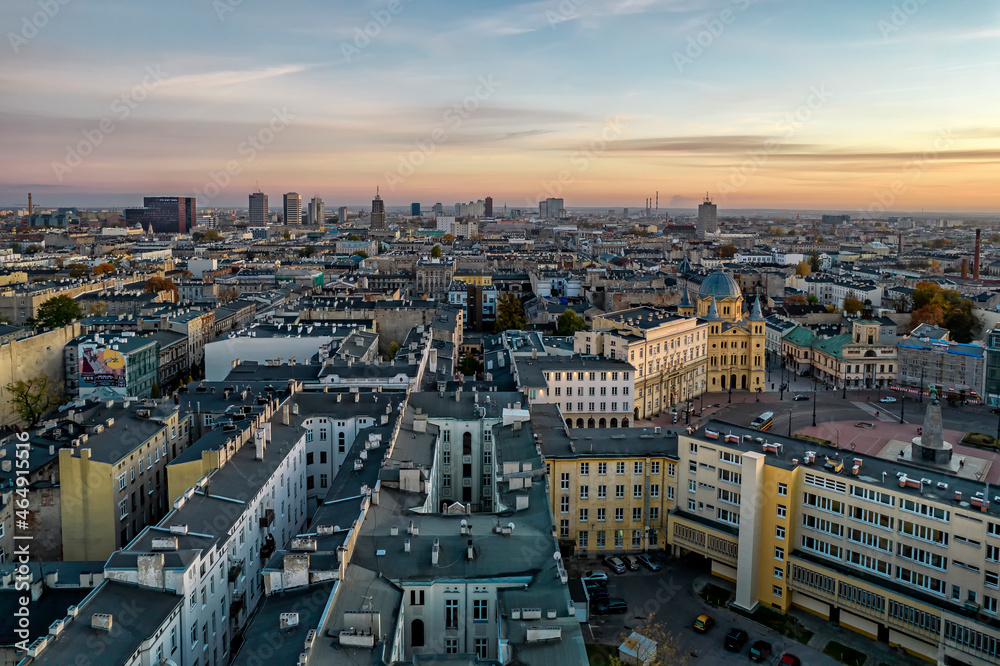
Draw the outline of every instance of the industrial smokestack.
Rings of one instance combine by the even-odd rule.
[[[975,251],[973,267],[973,278],[978,281],[980,277],[980,265],[981,243],[981,229],[977,228],[976,232]]]
[[[963,257],[961,264],[961,276],[963,280],[968,278],[968,274],[969,262],[967,257]]]
[[[33,213],[33,210],[32,193],[28,192],[28,214],[30,217]]]
[[[902,235],[901,231],[898,235],[898,240],[897,257],[901,257],[903,253],[903,244]]]

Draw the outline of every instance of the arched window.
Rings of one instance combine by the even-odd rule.
[[[423,621],[419,619],[414,619],[411,624],[411,647],[424,647],[424,625]]]
[[[628,420],[627,418],[623,418],[622,421],[622,427],[624,428],[628,427]]]
[[[606,426],[606,420],[605,418],[601,418],[599,421],[599,427],[601,428],[605,428]]]
[[[463,435],[463,455],[472,455],[472,437],[471,432],[466,431]]]
[[[576,423],[576,427],[579,428],[583,428],[584,426],[584,422],[582,418],[578,418]]]
[[[566,427],[568,428],[572,428],[572,419],[566,419]]]
[[[595,428],[595,420],[591,417],[588,421],[587,427],[590,428]]]
[[[619,425],[616,418],[612,418],[610,421],[610,427],[615,428]]]

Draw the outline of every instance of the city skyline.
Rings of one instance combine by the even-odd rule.
[[[993,42],[1000,34],[997,12],[988,2],[967,2],[958,13],[944,3],[792,3],[743,0],[490,2],[456,11],[409,2],[299,3],[295,10],[224,0],[213,3],[181,2],[169,13],[103,1],[83,5],[16,1],[0,8],[10,50],[0,66],[9,93],[0,102],[5,142],[0,207],[25,206],[29,190],[38,206],[138,206],[143,195],[196,196],[199,207],[243,207],[258,182],[273,197],[292,191],[334,203],[370,201],[377,186],[390,210],[416,201],[452,203],[492,195],[496,206],[531,210],[548,197],[565,199],[570,207],[633,207],[658,191],[661,209],[695,210],[707,190],[722,211],[743,209],[995,212],[1000,130],[990,112],[1000,96]],[[98,28],[115,39],[94,40]]]

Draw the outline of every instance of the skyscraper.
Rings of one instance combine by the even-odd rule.
[[[308,214],[309,224],[314,225],[321,225],[325,223],[325,206],[323,200],[318,196],[314,196],[310,202],[308,208]]]
[[[384,204],[377,190],[377,194],[375,198],[372,202],[372,206],[370,222],[370,228],[374,230],[386,229],[386,220]]]
[[[718,232],[717,213],[717,206],[713,204],[707,194],[704,203],[700,204],[698,208],[698,213],[697,236],[704,239],[708,234],[715,234]]]
[[[564,200],[561,198],[549,198],[539,203],[539,216],[543,219],[555,219],[564,215]]]
[[[484,216],[488,218],[493,218],[493,199],[491,196],[487,196],[485,200],[484,212]]]
[[[346,222],[348,218],[348,208],[343,206],[338,209],[338,223],[342,224]]]
[[[131,208],[125,209],[125,216],[126,226],[133,227],[138,223],[144,227],[151,227],[154,232],[161,233],[188,233],[196,224],[196,199],[192,197],[143,197],[143,208]]]
[[[292,224],[299,225],[302,221],[302,198],[300,194],[293,192],[284,195],[284,223],[287,225]]]
[[[264,226],[267,224],[269,215],[268,208],[268,196],[260,191],[250,194],[249,201],[249,219],[251,226]]]
[[[411,216],[416,217],[421,217],[421,203],[411,203]]]

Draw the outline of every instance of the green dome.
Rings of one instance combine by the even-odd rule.
[[[709,275],[702,283],[699,290],[699,297],[702,298],[714,297],[718,300],[730,298],[735,299],[740,298],[742,294],[738,285],[734,279],[729,274],[725,273],[720,270]]]

